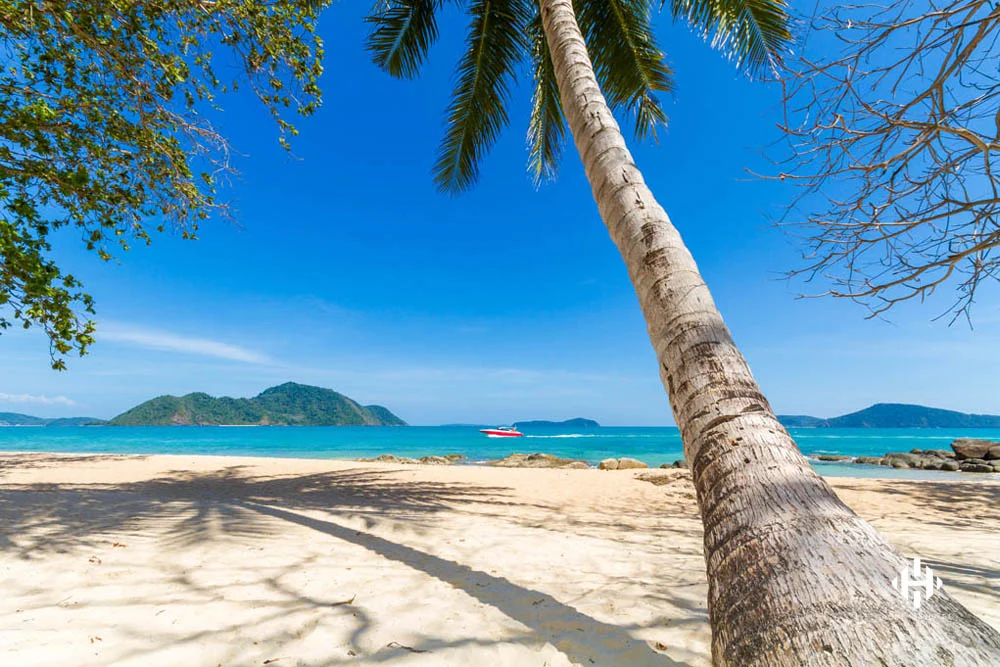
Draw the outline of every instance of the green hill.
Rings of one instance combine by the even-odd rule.
[[[908,404],[878,403],[862,410],[837,417],[827,419],[805,416],[778,416],[781,423],[788,427],[876,428],[1000,428],[1000,416],[972,414]]]
[[[250,399],[224,397],[216,398],[204,393],[193,393],[182,396],[161,396],[145,402],[119,415],[110,421],[111,425],[147,426],[153,425],[288,425],[330,426],[334,425],[395,426],[407,424],[382,406],[363,406],[348,397],[329,389],[289,382],[266,390]]]
[[[55,418],[42,418],[18,413],[0,412],[0,426],[75,426],[98,425],[106,423],[100,419],[85,417]]]

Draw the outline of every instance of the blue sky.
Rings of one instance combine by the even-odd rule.
[[[85,415],[109,417],[157,394],[205,391],[216,395],[249,396],[286,379],[330,387],[363,401],[384,404],[412,423],[503,422],[531,418],[593,417],[606,424],[656,425],[673,423],[644,327],[625,269],[598,216],[573,147],[567,145],[558,182],[535,189],[526,171],[525,135],[530,89],[527,71],[515,95],[511,127],[485,163],[478,188],[456,199],[435,193],[430,176],[463,30],[460,16],[449,16],[422,79],[401,83],[377,71],[364,52],[360,7],[346,2],[327,11],[320,30],[327,43],[324,107],[303,123],[291,158],[277,145],[276,130],[263,111],[243,97],[226,99],[220,127],[239,152],[240,177],[225,194],[237,209],[239,226],[220,221],[203,226],[198,243],[163,234],[108,265],[85,253],[72,232],[57,238],[57,258],[85,283],[99,304],[99,335],[91,356],[70,360],[68,372],[49,371],[47,342],[35,331],[0,335],[0,409],[48,416]],[[966,411],[999,413],[1000,303],[995,288],[980,295],[974,328],[930,321],[949,304],[946,298],[892,312],[890,322],[864,320],[865,310],[851,303],[796,297],[822,288],[780,279],[798,258],[793,243],[767,221],[792,194],[785,185],[749,178],[745,169],[767,170],[759,149],[777,139],[778,89],[749,82],[688,30],[662,19],[658,31],[676,71],[677,94],[665,101],[672,122],[657,145],[632,143],[640,168],[688,242],[731,329],[776,411],[830,416],[882,401],[913,402]]]

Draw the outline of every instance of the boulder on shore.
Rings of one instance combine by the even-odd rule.
[[[960,465],[960,472],[985,473],[990,473],[994,472],[994,467],[984,463],[970,463],[963,461]]]
[[[419,459],[419,462],[424,464],[441,465],[450,465],[454,462],[445,457],[437,456],[424,456]]]
[[[951,443],[951,448],[953,449],[958,460],[975,459],[985,459],[990,454],[991,450],[996,446],[1000,452],[1000,442],[979,439],[965,438],[958,438]]]
[[[825,454],[821,454],[816,457],[820,461],[832,462],[847,461],[852,459],[853,457],[847,455]]]
[[[590,466],[584,461],[557,457],[553,455],[544,453],[535,453],[529,455],[514,453],[504,458],[499,460],[488,461],[488,465],[499,467],[532,468],[557,468],[570,466],[579,467],[575,464],[582,464],[588,467]]]
[[[860,456],[855,459],[855,463],[873,465],[882,465],[883,461],[883,457],[867,456]]]
[[[611,458],[602,460],[598,467],[602,470],[644,469],[650,466],[633,458],[623,457],[617,459]]]
[[[672,463],[665,463],[658,466],[662,469],[668,469],[672,468],[677,469],[685,469],[688,467],[685,459],[679,459],[681,460],[676,460]]]

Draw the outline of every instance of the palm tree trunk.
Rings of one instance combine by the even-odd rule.
[[[694,481],[704,526],[704,546],[708,577],[713,660],[716,665],[1000,665],[1000,635],[941,590],[915,611],[890,582],[907,563],[875,530],[846,507],[803,457],[765,399],[723,321],[693,259],[678,232],[644,183],[599,87],[570,0],[538,0],[565,113],[601,215],[626,264],[645,319]]]

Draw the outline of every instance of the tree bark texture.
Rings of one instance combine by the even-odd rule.
[[[908,562],[875,529],[845,506],[805,459],[768,404],[737,347],[679,233],[647,187],[599,87],[570,0],[538,0],[564,110],[601,215],[626,264],[645,319],[694,481],[704,527],[704,546],[708,578],[713,661],[717,665],[965,665],[1000,666],[1000,635],[940,590],[916,610],[891,584]]]

